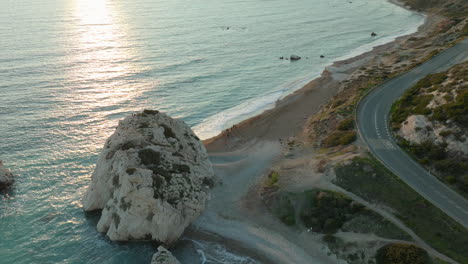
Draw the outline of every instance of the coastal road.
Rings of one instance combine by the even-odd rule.
[[[360,136],[370,150],[384,165],[416,191],[466,228],[468,228],[468,201],[448,187],[427,171],[398,146],[390,130],[389,123],[389,117],[391,106],[407,89],[411,87],[420,79],[431,73],[443,71],[456,64],[468,59],[468,38],[465,38],[462,42],[450,48],[421,65],[408,72],[388,81],[376,88],[370,93],[359,103],[357,111],[357,124]]]

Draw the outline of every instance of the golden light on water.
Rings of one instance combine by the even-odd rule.
[[[144,70],[133,61],[138,52],[128,40],[128,26],[125,22],[125,13],[120,10],[117,2],[108,0],[75,0],[69,4],[73,20],[66,30],[69,32],[67,64],[72,66],[66,70],[66,81],[65,85],[68,92],[62,95],[64,100],[70,103],[62,110],[67,117],[84,114],[89,117],[85,120],[71,118],[70,125],[82,125],[84,121],[93,125],[87,126],[88,148],[96,149],[101,147],[104,140],[113,132],[116,122],[107,116],[136,110],[131,104],[138,95],[151,85],[133,77],[134,73]]]
[[[108,0],[76,0],[76,6],[77,14],[81,20],[81,24],[112,24],[112,17],[110,11],[108,7]]]

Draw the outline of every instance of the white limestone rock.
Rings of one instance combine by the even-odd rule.
[[[403,122],[398,134],[398,135],[413,143],[420,144],[426,141],[433,142],[437,144],[446,144],[446,151],[454,153],[459,153],[463,155],[468,155],[468,142],[466,134],[463,129],[459,127],[453,122],[442,123],[437,121],[432,121],[423,115],[411,115]],[[450,130],[450,135],[445,135],[443,134]],[[456,136],[457,133],[460,136]]]
[[[141,113],[134,114],[119,122],[115,132],[107,141],[98,160],[96,168],[92,176],[92,181],[85,194],[83,201],[84,211],[103,209],[102,214],[97,226],[98,231],[105,233],[112,240],[117,241],[140,240],[154,240],[169,246],[175,242],[181,235],[186,227],[200,215],[208,198],[207,190],[213,181],[213,170],[204,146],[190,128],[181,120],[173,119],[166,115],[157,111],[146,110]]]
[[[433,126],[426,116],[422,115],[411,115],[403,122],[399,132],[399,135],[411,142],[419,144],[427,140],[434,141],[437,139],[431,129],[426,129]]]
[[[9,169],[5,168],[2,161],[0,159],[0,190],[6,189],[12,185],[14,181],[13,175]]]
[[[152,259],[151,264],[180,264],[180,262],[173,256],[171,252],[164,248],[165,247],[160,246],[159,248],[158,246],[158,252],[153,255]]]

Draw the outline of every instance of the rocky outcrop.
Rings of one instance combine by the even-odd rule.
[[[158,246],[158,252],[153,255],[152,259],[151,264],[180,264],[180,262],[173,256],[171,252],[164,248],[165,247],[160,246],[159,248]]]
[[[6,189],[12,185],[14,181],[13,175],[10,170],[6,168],[3,165],[3,163],[0,159],[0,190],[2,190]]]
[[[103,209],[102,214],[97,226],[98,231],[105,233],[112,240],[124,241],[131,240],[153,240],[169,245],[176,241],[190,223],[200,215],[208,198],[207,190],[212,182],[213,171],[205,148],[193,131],[181,120],[173,119],[166,115],[157,111],[146,110],[142,113],[134,114],[121,121],[112,136],[108,139],[98,160],[96,168],[92,176],[92,181],[85,194],[83,201],[84,211]]]
[[[296,55],[291,55],[290,58],[291,61],[296,61],[301,59],[301,57]]]
[[[460,153],[464,155],[468,155],[468,141],[464,132],[464,131],[453,122],[448,122],[444,123],[430,120],[425,115],[410,115],[402,124],[397,134],[412,143],[420,144],[427,141],[433,142],[439,144],[444,144],[446,151],[454,153]]]

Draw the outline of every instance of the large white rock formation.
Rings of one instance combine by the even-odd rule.
[[[164,248],[165,247],[160,246],[159,248],[158,246],[158,252],[153,255],[151,264],[180,264],[180,262],[173,256],[171,252]]]
[[[3,165],[3,163],[0,159],[0,190],[6,189],[7,188],[11,185],[13,184],[14,180],[13,175],[10,170],[6,168]]]
[[[214,173],[205,148],[193,131],[181,120],[173,119],[166,115],[157,111],[146,110],[141,113],[134,114],[121,121],[113,135],[108,139],[98,160],[96,168],[92,176],[92,181],[85,194],[83,201],[84,211],[103,209],[102,214],[97,226],[98,231],[106,233],[111,240],[125,241],[130,240],[154,240],[169,245],[176,241],[191,222],[200,215],[208,198],[207,190],[212,181]]]

